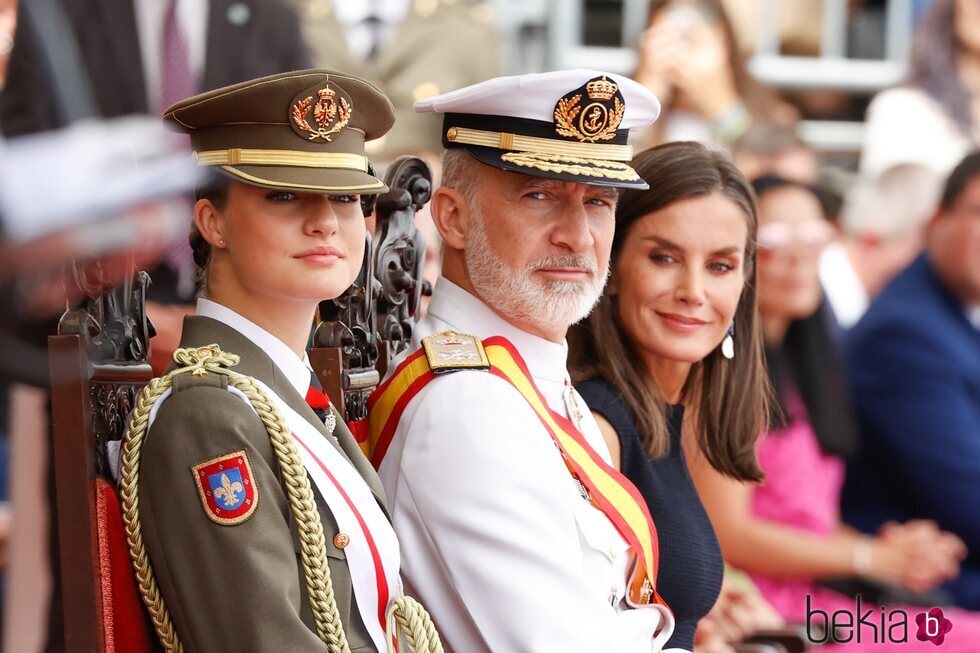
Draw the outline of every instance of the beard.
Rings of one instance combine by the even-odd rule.
[[[600,274],[596,264],[586,257],[575,255],[549,257],[529,264],[523,268],[515,269],[504,265],[490,246],[481,207],[471,206],[473,223],[464,253],[467,270],[474,288],[484,301],[499,312],[520,322],[534,326],[544,331],[564,330],[588,316],[601,296],[609,275],[608,265]],[[554,267],[571,267],[587,270],[590,274],[589,280],[581,281],[542,280],[534,277],[534,273],[539,270]]]

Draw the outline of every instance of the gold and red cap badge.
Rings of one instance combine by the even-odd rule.
[[[163,119],[170,128],[189,134],[195,158],[200,165],[211,166],[238,181],[266,188],[338,194],[375,194],[388,190],[383,182],[370,173],[363,143],[384,135],[394,123],[394,109],[386,96],[370,83],[352,76],[325,70],[306,70],[278,74],[214,90],[185,100],[167,109]]]
[[[300,135],[311,141],[321,140],[328,142],[349,123],[353,111],[352,102],[347,94],[340,90],[334,88],[328,83],[324,83],[311,94],[305,91],[295,98],[290,107],[290,115],[293,129]],[[312,127],[310,119],[312,111]]]

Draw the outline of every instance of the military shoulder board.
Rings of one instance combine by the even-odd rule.
[[[481,340],[473,336],[450,331],[446,331],[428,336],[422,339],[422,345],[431,371],[436,374],[442,374],[471,369],[484,370],[489,370],[490,365]]]

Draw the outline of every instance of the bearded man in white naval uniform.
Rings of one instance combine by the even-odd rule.
[[[663,605],[630,606],[625,596],[636,554],[606,515],[590,503],[528,401],[508,382],[481,370],[439,375],[409,400],[381,457],[376,459],[401,544],[405,582],[426,603],[448,649],[463,653],[520,651],[580,653],[660,651],[673,630],[673,617]],[[443,178],[431,201],[432,215],[443,240],[442,271],[425,318],[418,323],[408,355],[419,349],[424,337],[448,331],[484,338],[503,336],[515,346],[550,409],[574,421],[590,445],[608,463],[608,450],[593,418],[571,386],[566,366],[566,329],[589,313],[605,287],[619,186],[647,187],[629,167],[630,147],[624,143],[629,130],[655,121],[660,107],[655,97],[634,81],[609,74],[579,70],[496,79],[416,103],[416,111],[445,113]],[[589,102],[598,79],[596,95],[608,101],[597,110]],[[615,98],[598,86],[611,83]]]

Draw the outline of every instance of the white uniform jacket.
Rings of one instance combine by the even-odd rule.
[[[409,595],[414,593],[428,608],[448,650],[459,653],[508,652],[623,653],[660,651],[673,630],[673,617],[659,607],[630,608],[623,600],[634,555],[606,516],[581,496],[553,441],[521,394],[505,380],[483,371],[463,371],[436,377],[407,404],[380,470],[402,551],[402,569]],[[537,386],[552,409],[569,417],[563,396],[568,391],[567,346],[544,340],[513,327],[473,295],[440,277],[426,317],[418,323],[410,352],[417,350],[423,337],[450,329],[483,339],[500,335],[510,340],[525,360]],[[575,394],[584,418],[582,426],[586,439],[609,462],[608,449],[583,400]]]

